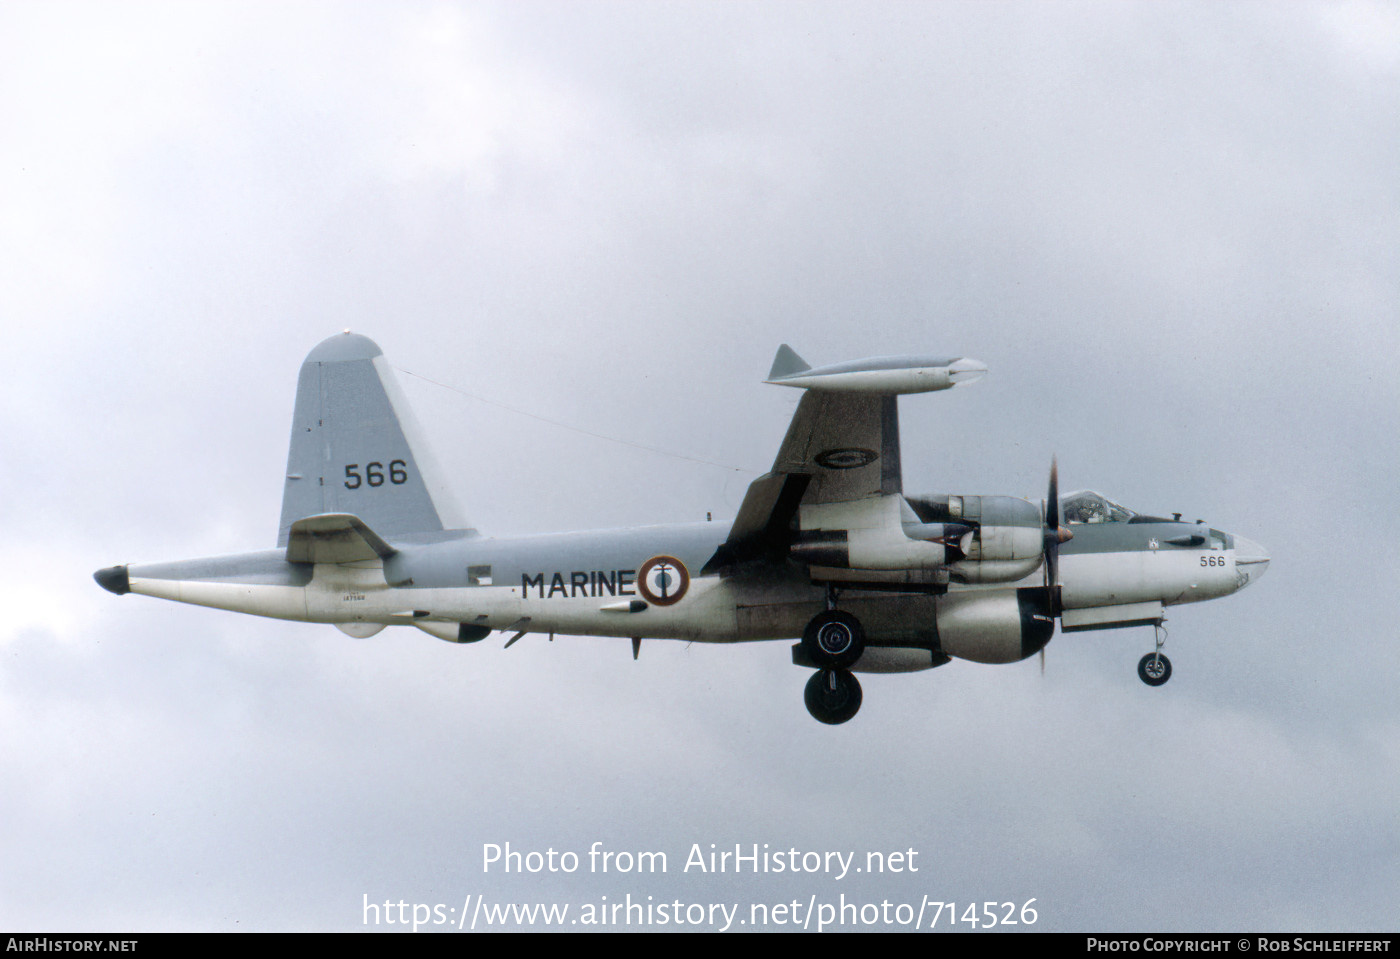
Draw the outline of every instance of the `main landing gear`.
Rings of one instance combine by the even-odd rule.
[[[804,699],[810,714],[822,723],[833,725],[846,722],[855,716],[862,704],[862,690],[859,682],[850,670],[864,652],[865,634],[859,620],[853,615],[835,608],[837,595],[835,587],[827,586],[826,609],[813,618],[804,629],[802,640],[803,649],[811,663],[819,667],[806,684]]]
[[[811,715],[820,722],[830,725],[845,723],[856,715],[862,703],[863,694],[860,683],[852,673],[844,669],[821,669],[814,673],[806,684],[804,695],[805,703]]]
[[[1166,631],[1163,625],[1159,622],[1155,624],[1156,651],[1143,656],[1138,665],[1138,673],[1141,680],[1149,686],[1160,686],[1164,684],[1170,679],[1172,668],[1169,659],[1161,653],[1166,637]]]
[[[836,590],[829,586],[827,590],[827,609],[813,618],[804,629],[802,644],[811,662],[821,668],[846,670],[859,659],[863,651],[865,640],[864,631],[858,619],[849,613],[836,609]]]

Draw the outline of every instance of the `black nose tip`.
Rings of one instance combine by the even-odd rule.
[[[102,569],[93,574],[95,581],[106,590],[118,595],[127,594],[130,590],[128,571],[125,565]]]

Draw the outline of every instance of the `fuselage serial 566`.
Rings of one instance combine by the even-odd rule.
[[[852,719],[863,699],[855,672],[912,672],[960,659],[1009,664],[1041,652],[1059,624],[1063,632],[1143,625],[1158,626],[1156,648],[1141,658],[1138,675],[1150,686],[1167,682],[1172,668],[1160,648],[1165,607],[1231,595],[1263,574],[1270,558],[1260,544],[1198,523],[1141,515],[1091,491],[1060,497],[1053,463],[1045,503],[994,495],[905,495],[902,484],[897,396],[959,387],[984,375],[987,367],[967,357],[887,356],[812,369],[784,344],[766,382],[805,390],[771,470],[750,485],[733,525],[707,523],[513,537],[484,536],[458,516],[381,350],[369,338],[347,332],[324,340],[300,368],[277,549],[213,558],[102,569],[94,577],[106,589],[280,619],[333,624],[352,637],[369,637],[387,625],[409,625],[453,643],[475,643],[497,630],[511,633],[507,646],[529,633],[628,637],[637,655],[642,637],[723,643],[793,638],[792,662],[814,670],[804,695],[812,716],[831,725]]]

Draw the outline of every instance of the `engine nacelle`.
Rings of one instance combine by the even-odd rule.
[[[1008,663],[1027,658],[1042,649],[1054,634],[1054,623],[1045,589],[1031,587],[1022,589],[956,591],[937,597],[935,604],[935,624],[940,648],[946,655],[983,663]]]
[[[790,550],[793,559],[813,565],[837,568],[875,570],[938,569],[964,557],[959,543],[974,532],[971,527],[959,524],[902,524],[896,532],[887,528],[803,531],[797,535]]]
[[[1018,582],[1033,573],[1041,564],[1041,556],[1032,558],[1012,561],[984,560],[969,560],[952,565],[949,569],[950,578],[960,583],[971,585],[1010,583]]]
[[[949,556],[949,573],[954,580],[970,584],[1015,582],[1033,573],[1041,563],[1044,549],[1043,522],[1039,507],[1025,500],[1007,496],[952,496],[911,497],[907,502],[923,523],[968,527],[971,531],[958,539],[956,553]]]
[[[935,570],[963,557],[957,542],[973,529],[966,525],[922,523],[902,497],[895,493],[837,502],[804,504],[799,508],[799,529],[791,548],[791,555],[798,561],[822,567],[880,571]]]

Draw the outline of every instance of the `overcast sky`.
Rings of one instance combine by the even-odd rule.
[[[1395,930],[1400,890],[1400,756],[1396,361],[1400,354],[1400,7],[1393,3],[575,4],[0,4],[0,321],[4,322],[0,510],[6,537],[0,634],[0,928],[14,930],[361,929],[364,898],[457,905],[469,894],[501,901],[810,901],[1035,901],[1039,930]],[[106,594],[89,578],[94,569],[273,546],[297,368],[314,344],[345,327],[375,338],[395,367],[473,524],[495,535],[732,517],[749,482],[770,465],[798,395],[760,383],[781,341],[815,364],[902,351],[972,355],[992,371],[973,388],[902,400],[904,483],[909,492],[1043,494],[1052,454],[1064,489],[1095,488],[1140,511],[1183,513],[1264,543],[1274,558],[1267,578],[1236,596],[1170,612],[1171,683],[1149,690],[1134,673],[1153,636],[1144,628],[1056,637],[1046,661],[867,678],[861,715],[834,729],[810,719],[785,641],[731,648],[650,641],[635,664],[623,639],[530,637],[460,648],[402,628],[359,642],[337,631]],[[816,851],[917,851],[917,876],[708,876],[681,870],[692,843]],[[666,876],[482,874],[483,844],[584,853],[597,840],[609,849],[668,853]]]

